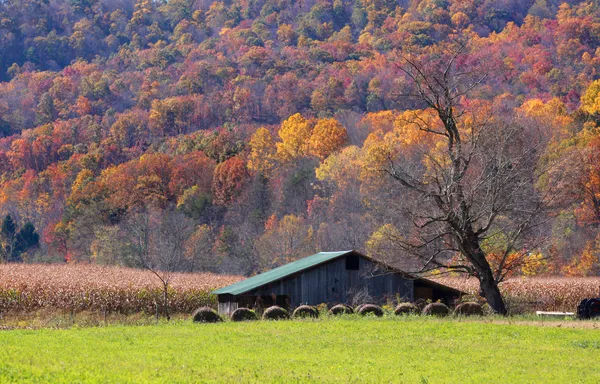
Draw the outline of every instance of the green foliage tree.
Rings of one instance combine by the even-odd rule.
[[[11,215],[6,215],[2,222],[2,226],[0,232],[2,239],[2,252],[4,260],[8,262],[19,262],[23,260],[22,256],[28,251],[38,247],[40,238],[33,224],[28,221],[17,232],[17,226]]]
[[[14,252],[16,239],[17,229],[16,225],[11,215],[6,215],[3,220],[1,229],[0,233],[2,236],[2,254],[4,261],[10,261]]]
[[[16,235],[16,244],[14,249],[13,256],[11,261],[22,261],[22,255],[27,252],[39,246],[40,237],[32,223],[28,221],[25,224]]]

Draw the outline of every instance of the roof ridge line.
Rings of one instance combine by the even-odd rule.
[[[252,290],[260,286],[281,280],[296,273],[315,267],[326,262],[332,261],[337,258],[356,251],[352,250],[346,251],[323,251],[282,265],[250,277],[225,287],[212,291],[213,294],[227,294],[238,295]]]

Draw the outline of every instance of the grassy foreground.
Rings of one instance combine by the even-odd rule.
[[[152,326],[113,326],[98,328],[15,330],[0,332],[0,382],[56,382],[60,383],[93,382],[113,383],[154,382],[184,383],[191,382],[332,382],[381,383],[514,382],[600,382],[600,371],[594,368],[600,352],[600,335],[597,330],[556,328],[431,319],[419,317],[404,319],[361,319],[351,316],[344,319],[328,319],[313,321],[297,321],[206,324],[175,323]]]

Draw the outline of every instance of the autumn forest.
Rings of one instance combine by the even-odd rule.
[[[600,5],[594,1],[509,0],[1,0],[0,7],[0,173],[1,257],[6,262],[46,262],[112,264],[137,267],[145,263],[181,271],[201,271],[249,275],[318,251],[354,249],[420,272],[463,271],[485,280],[486,260],[496,282],[513,275],[592,275],[600,273],[600,26]]]

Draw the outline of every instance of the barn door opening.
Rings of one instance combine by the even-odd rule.
[[[291,301],[290,300],[290,295],[271,295],[264,298],[271,304],[268,306],[276,305],[281,307],[287,310],[289,310]]]
[[[359,270],[360,262],[359,256],[357,255],[351,254],[346,256],[345,261],[346,266],[346,270]]]
[[[289,311],[291,301],[290,295],[263,295],[261,296],[248,296],[247,303],[247,307],[255,309],[260,311],[272,306],[275,305],[279,306]]]
[[[254,295],[245,295],[243,296],[239,296],[235,299],[237,299],[236,308],[241,307],[247,308],[255,310],[258,314],[262,314],[265,309],[274,305],[276,305],[288,310],[290,309],[290,295],[262,295],[258,296]]]

